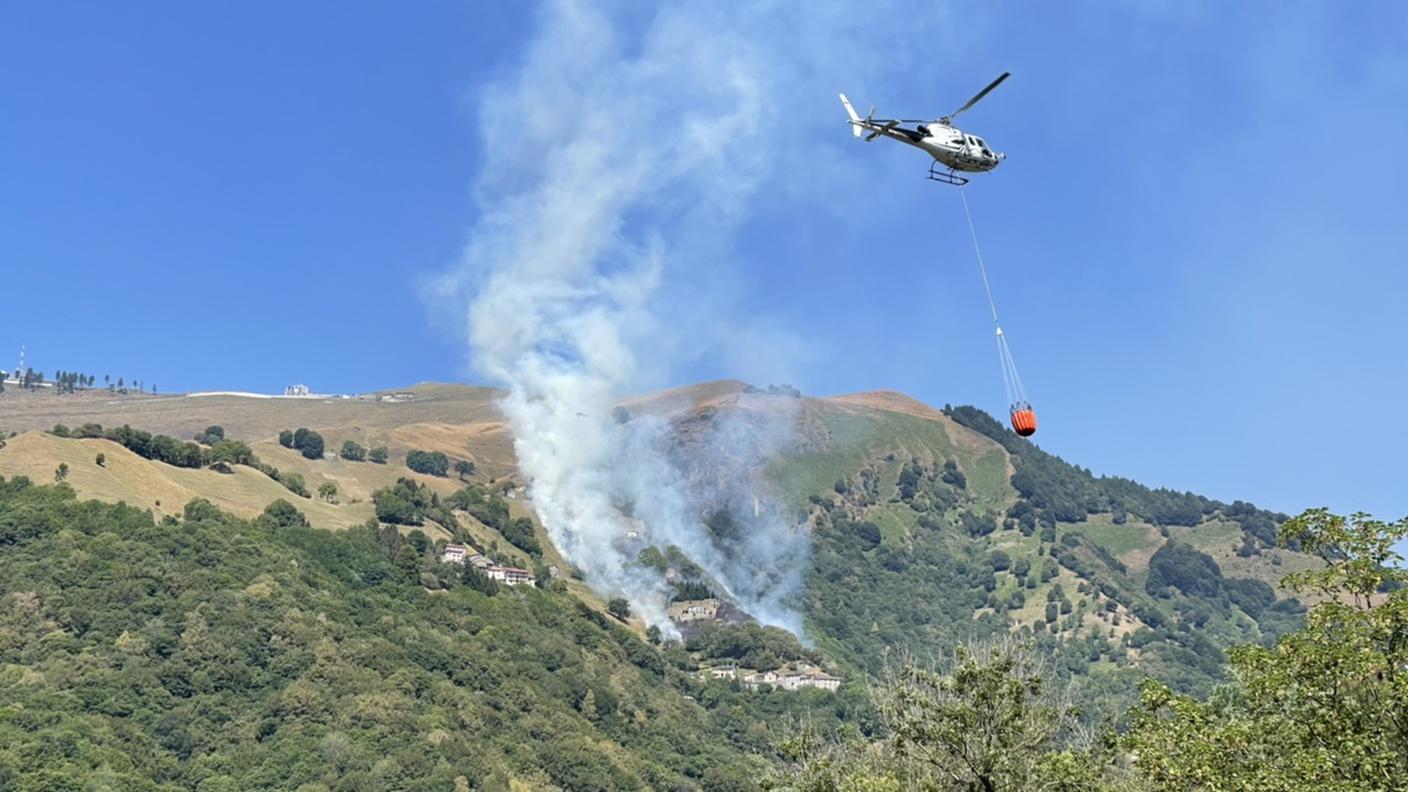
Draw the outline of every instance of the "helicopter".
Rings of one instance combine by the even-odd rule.
[[[858,138],[864,134],[868,143],[882,136],[888,137],[924,150],[934,158],[929,171],[928,179],[957,186],[967,184],[969,180],[958,173],[991,172],[1005,159],[1005,154],[993,151],[982,138],[966,133],[952,125],[952,119],[971,108],[1011,75],[1004,72],[959,108],[948,115],[929,122],[917,119],[879,119],[874,117],[875,107],[864,118],[859,115],[844,94],[840,94],[840,99],[848,115],[854,136]],[[916,124],[914,129],[905,128],[903,124]]]

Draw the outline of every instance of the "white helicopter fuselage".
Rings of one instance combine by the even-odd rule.
[[[861,117],[842,93],[841,99],[856,137],[863,137],[868,141],[884,136],[926,151],[934,160],[955,172],[987,172],[996,168],[1006,157],[1003,153],[993,151],[983,139],[952,126],[946,118],[927,123],[917,123],[913,129],[901,125],[906,122],[894,119],[875,119],[871,116]]]
[[[1005,159],[1005,154],[992,151],[983,139],[949,126],[919,126],[920,133],[928,130],[929,134],[913,145],[923,149],[940,162],[955,170],[969,172],[985,172],[993,170]]]
[[[954,127],[938,124],[920,125],[914,130],[893,127],[886,129],[884,125],[867,124],[862,120],[858,126],[923,150],[945,166],[957,171],[968,172],[987,172],[996,168],[1005,158],[1004,154],[992,151],[983,139]]]

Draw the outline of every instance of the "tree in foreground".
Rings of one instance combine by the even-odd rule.
[[[371,449],[368,453],[368,460],[376,464],[383,464],[387,463],[389,456],[388,448],[384,446],[380,446]]]
[[[804,729],[783,744],[783,755],[793,763],[784,774],[766,780],[765,789],[793,792],[900,792],[907,789],[951,792],[1025,790],[1072,792],[1105,788],[1115,766],[1108,748],[1095,748],[1081,735],[1075,712],[1065,695],[1046,686],[1042,666],[1027,647],[1009,641],[986,646],[959,648],[947,671],[937,671],[908,662],[893,671],[871,694],[881,727],[874,739],[842,734],[839,740],[825,741],[814,730]]]
[[[1392,546],[1408,536],[1408,519],[1386,524],[1359,513],[1347,519],[1316,508],[1284,523],[1278,535],[1280,542],[1323,557],[1325,568],[1288,575],[1285,583],[1296,590],[1317,592],[1326,598],[1309,611],[1304,629],[1284,636],[1274,647],[1244,646],[1229,651],[1228,681],[1205,702],[1174,694],[1165,685],[1146,681],[1124,746],[1136,756],[1137,768],[1160,789],[1375,791],[1408,789],[1408,586],[1408,576]]]

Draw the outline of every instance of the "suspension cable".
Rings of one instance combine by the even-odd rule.
[[[1014,410],[1019,405],[1026,407],[1028,402],[1015,362],[1000,324],[990,283],[966,196],[966,190],[960,186],[959,191],[976,256],[996,330],[996,339],[1006,392],[1009,404]]]
[[[986,292],[994,322],[1000,326],[993,296],[981,251],[966,196],[966,189],[960,186],[959,190],[972,240]]]

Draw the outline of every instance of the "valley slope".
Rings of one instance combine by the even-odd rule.
[[[1267,641],[1299,622],[1300,607],[1277,586],[1282,575],[1315,564],[1310,557],[1272,547],[1271,533],[1280,518],[1242,503],[1221,504],[1186,493],[1154,491],[1123,479],[1097,478],[1042,451],[973,408],[937,409],[889,391],[815,399],[721,381],[623,400],[628,414],[657,413],[672,421],[676,459],[698,487],[718,471],[691,468],[691,457],[721,422],[757,428],[787,424],[784,440],[739,448],[737,463],[759,465],[755,484],[813,537],[801,602],[808,634],[831,666],[851,677],[879,671],[897,653],[940,658],[961,641],[1013,634],[1039,644],[1103,711],[1117,712],[1142,674],[1152,674],[1187,690],[1205,689],[1216,677],[1228,644]],[[275,498],[291,499],[315,527],[342,531],[374,517],[370,494],[404,476],[446,499],[464,484],[455,478],[412,474],[402,461],[409,450],[438,451],[476,465],[470,480],[517,496],[522,490],[509,433],[490,389],[426,384],[359,399],[258,399],[234,396],[133,396],[7,392],[0,396],[0,429],[21,432],[0,449],[0,475],[50,481],[59,462],[68,464],[68,483],[83,497],[130,504],[160,516],[181,514],[187,500],[200,496],[238,516],[255,517]],[[188,439],[213,423],[251,446],[262,461],[303,476],[309,491],[335,483],[339,502],[295,497],[257,470],[236,466],[232,475],[144,460],[109,440],[59,438],[41,430],[86,423],[117,424]],[[309,460],[276,442],[279,431],[299,427],[314,429],[326,438],[327,458]],[[346,440],[390,447],[389,464],[338,460],[333,452]],[[478,545],[507,543],[493,528],[462,512],[457,535]],[[547,562],[568,568],[540,526],[534,526]],[[597,610],[606,605],[579,582],[565,576],[573,594]],[[431,539],[450,540],[457,531],[426,523]],[[521,497],[506,500],[512,516],[531,516]]]

